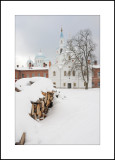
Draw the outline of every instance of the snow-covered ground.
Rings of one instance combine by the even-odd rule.
[[[30,98],[33,93],[29,93],[31,90],[32,86],[33,85],[25,87],[21,92],[16,92],[16,142],[19,141],[23,132],[26,132],[26,143],[24,144],[99,144],[99,107],[99,94],[100,90],[98,89],[90,89],[86,90],[82,89],[62,89],[58,90],[59,96],[58,98],[54,97],[54,104],[52,108],[49,111],[46,118],[43,120],[38,122],[31,118],[28,113],[30,113],[31,107]],[[36,86],[36,83],[34,83],[33,86]],[[17,82],[17,83],[19,87],[19,83]]]

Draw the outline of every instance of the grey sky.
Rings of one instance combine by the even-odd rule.
[[[99,62],[99,53],[100,27],[100,17],[98,16],[17,16],[15,17],[16,23],[16,64],[22,65],[26,66],[26,62],[29,58],[34,59],[34,58],[40,50],[41,48],[42,53],[52,61],[54,61],[56,56],[56,50],[59,46],[59,42],[61,26],[62,25],[65,42],[66,42],[69,37],[73,36],[78,32],[83,29],[90,29],[92,32],[93,39],[97,46],[95,52],[96,55]]]

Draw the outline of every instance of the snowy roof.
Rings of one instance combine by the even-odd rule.
[[[48,67],[33,67],[29,68],[27,67],[16,67],[16,70],[46,70],[50,68]]]
[[[93,65],[92,68],[100,68],[100,65]]]
[[[49,61],[49,59],[47,58],[45,58],[44,61]]]

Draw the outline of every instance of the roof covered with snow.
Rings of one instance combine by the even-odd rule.
[[[16,70],[48,70],[49,69],[48,65],[47,67],[30,67],[32,68],[26,67],[16,67]]]
[[[92,68],[100,68],[100,65],[93,65]]]

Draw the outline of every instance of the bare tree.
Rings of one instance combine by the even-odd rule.
[[[85,89],[88,89],[89,78],[89,74],[91,70],[91,64],[94,59],[95,59],[95,54],[94,56],[93,52],[95,49],[95,44],[93,43],[91,31],[88,29],[86,30],[82,30],[75,36],[69,40],[67,42],[67,47],[66,45],[68,52],[68,56],[64,59],[65,63],[67,63],[71,61],[73,61],[72,66],[71,70],[72,69],[81,71],[80,72],[80,73],[85,85]],[[89,62],[90,60],[90,64]]]

